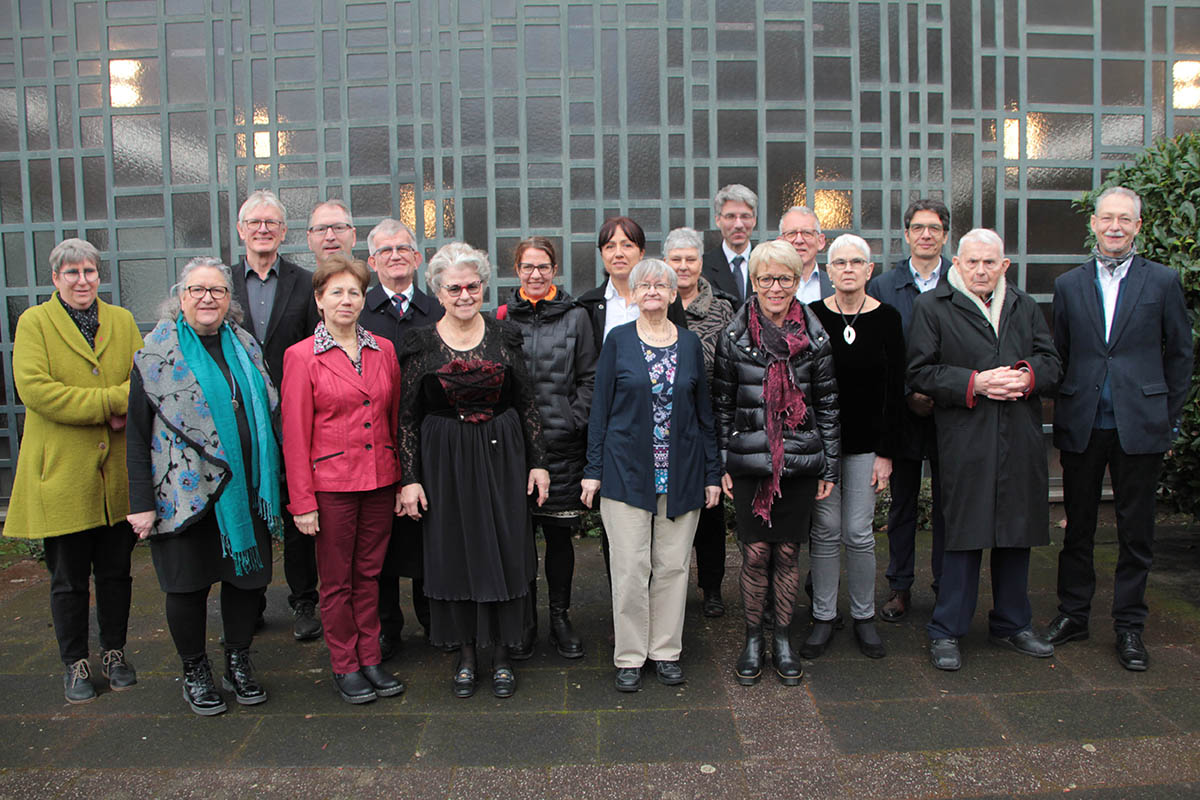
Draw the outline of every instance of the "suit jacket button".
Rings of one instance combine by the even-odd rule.
[[[368,443],[368,444],[365,445],[365,449],[368,451],[372,450],[372,445]]]
[[[362,405],[365,407],[366,406],[370,406],[371,402],[368,398],[367,400],[364,400]]]

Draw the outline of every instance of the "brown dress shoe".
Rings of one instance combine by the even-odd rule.
[[[897,622],[906,616],[911,600],[911,594],[910,590],[894,590],[887,601],[880,610],[880,616],[884,621],[891,622]]]

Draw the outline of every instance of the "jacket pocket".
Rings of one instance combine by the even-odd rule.
[[[1142,386],[1143,395],[1147,396],[1152,396],[1166,394],[1168,393],[1168,386],[1164,383],[1156,383]]]
[[[334,453],[323,456],[313,459],[313,464],[315,464],[342,455],[346,451],[339,451]]]

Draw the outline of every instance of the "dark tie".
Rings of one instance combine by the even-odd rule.
[[[400,316],[404,316],[407,297],[401,293],[397,293],[392,296],[392,302],[397,311]]]
[[[731,263],[735,278],[739,300],[745,300],[746,294],[746,281],[742,269],[742,265],[745,260],[744,256],[738,255],[732,259]]]

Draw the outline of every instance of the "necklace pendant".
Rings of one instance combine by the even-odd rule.
[[[846,326],[843,333],[843,337],[847,345],[852,345],[856,339],[856,333],[853,327],[849,326]]]
[[[232,398],[231,401],[233,409],[236,410],[240,407],[240,403],[239,402],[236,398]]]

